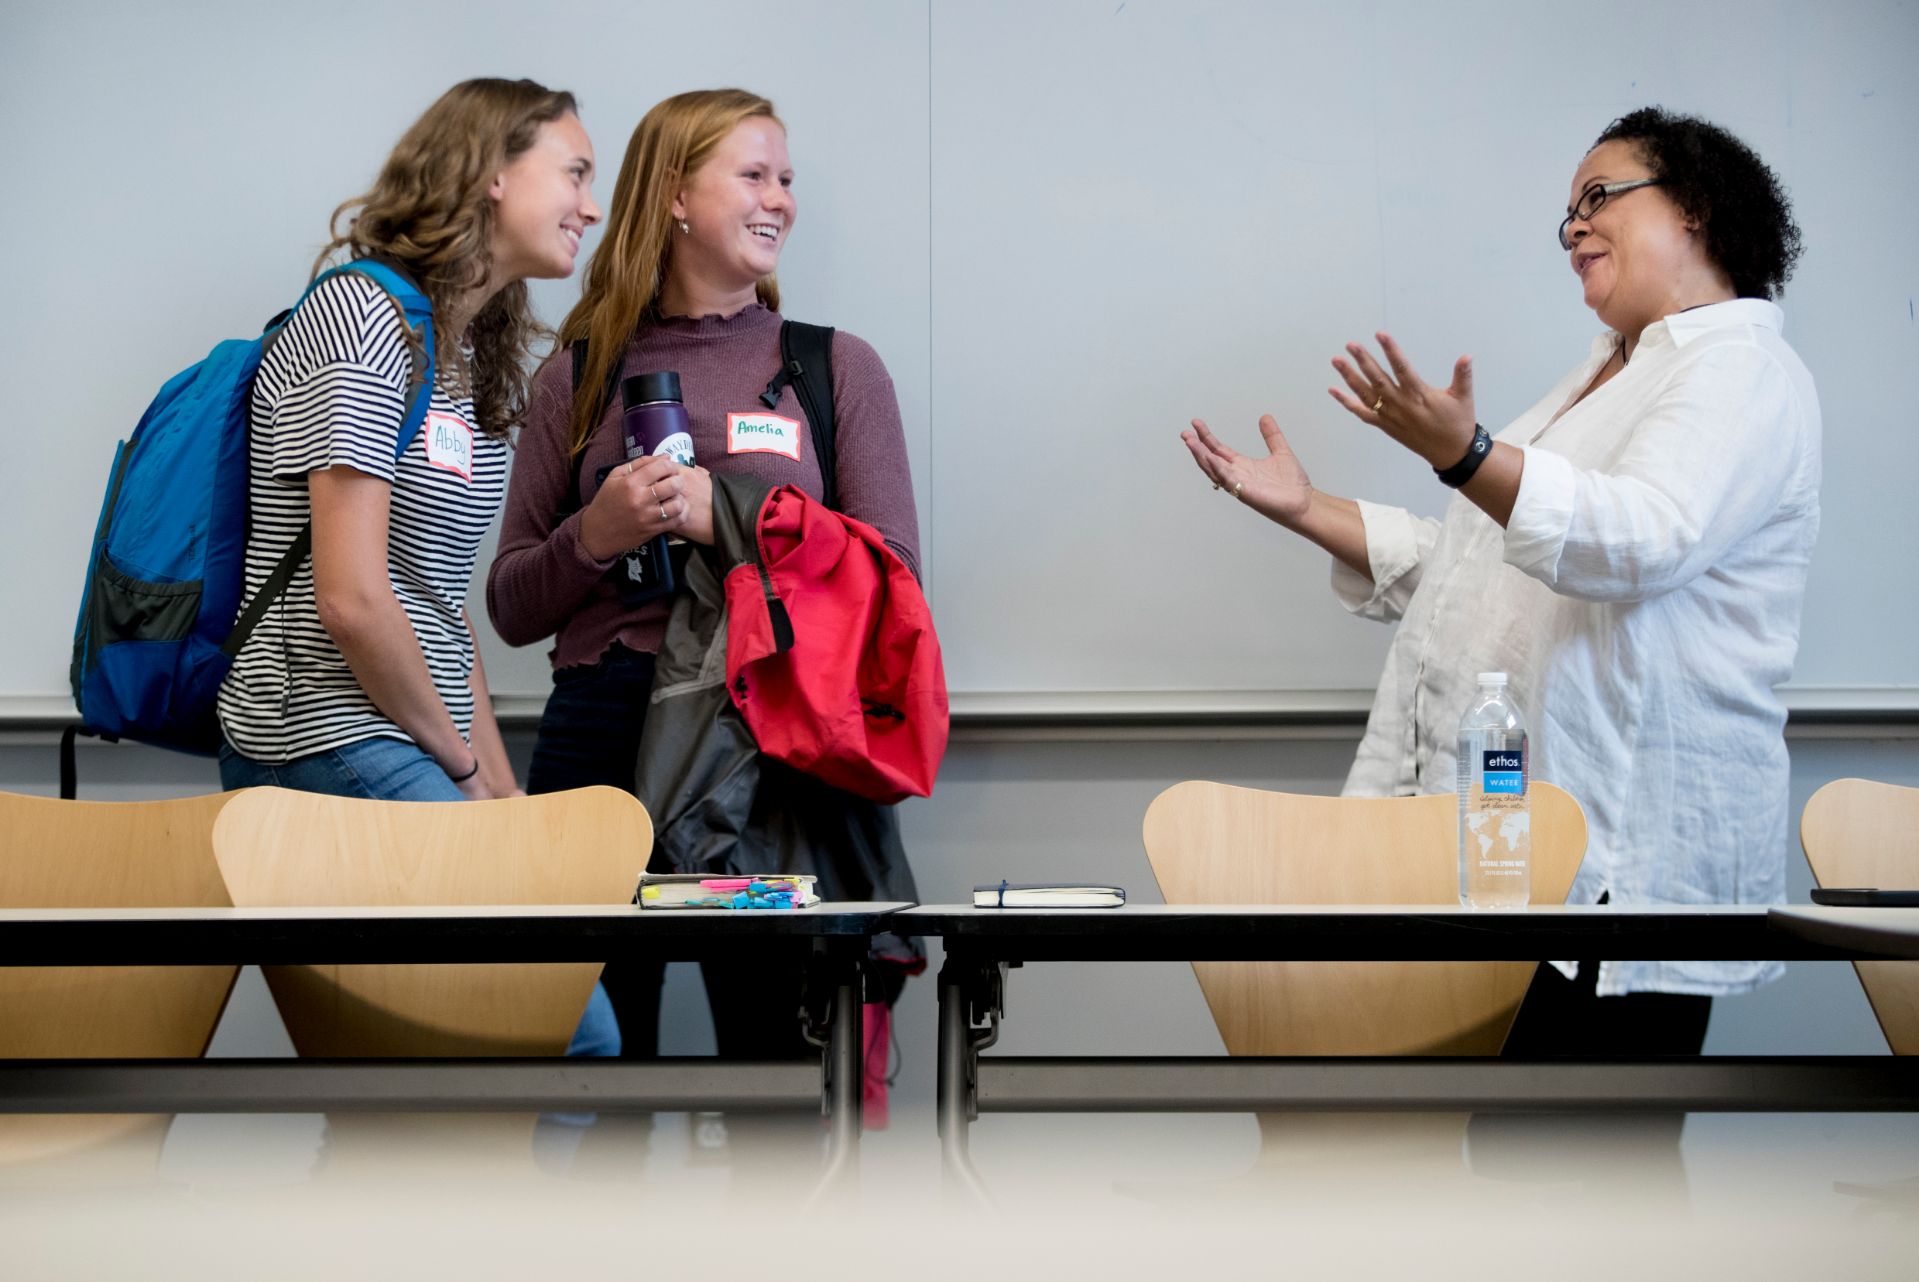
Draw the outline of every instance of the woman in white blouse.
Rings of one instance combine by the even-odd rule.
[[[1788,765],[1777,685],[1791,674],[1808,562],[1819,522],[1820,414],[1811,376],[1782,338],[1777,297],[1800,252],[1799,233],[1776,177],[1752,151],[1718,126],[1648,107],[1612,123],[1577,168],[1559,238],[1590,306],[1607,328],[1588,355],[1534,407],[1492,437],[1476,426],[1470,360],[1460,358],[1446,387],[1424,383],[1389,336],[1377,335],[1385,365],[1357,343],[1333,363],[1345,385],[1330,394],[1349,412],[1413,451],[1460,493],[1440,521],[1316,491],[1270,415],[1260,420],[1266,455],[1240,455],[1196,420],[1183,439],[1214,486],[1332,553],[1335,594],[1362,616],[1401,622],[1345,792],[1365,796],[1452,791],[1455,735],[1479,671],[1505,670],[1532,732],[1534,776],[1562,785],[1585,805],[1591,842],[1569,903],[1682,904],[1778,902],[1784,890]],[[1744,992],[1779,975],[1778,962],[1605,962],[1542,966],[1507,1045],[1507,1054],[1636,1056],[1698,1053],[1713,996]]]

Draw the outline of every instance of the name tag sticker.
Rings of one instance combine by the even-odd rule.
[[[800,458],[801,424],[796,420],[765,412],[749,413],[732,412],[727,415],[728,453],[766,452],[782,454],[796,461]]]
[[[427,460],[432,466],[457,474],[470,483],[472,479],[473,431],[471,426],[458,416],[439,412],[429,412],[422,430]]]

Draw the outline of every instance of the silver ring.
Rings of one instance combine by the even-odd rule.
[[[649,496],[655,499],[656,504],[660,502],[655,489],[655,483],[649,483]]]
[[[1211,488],[1215,491],[1219,491],[1224,487],[1218,482],[1214,482]]]
[[[663,523],[669,519],[666,504],[662,503],[659,506],[660,519]]]

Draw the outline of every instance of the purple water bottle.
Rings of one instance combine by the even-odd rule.
[[[683,466],[693,466],[694,455],[689,422],[682,398],[679,375],[672,370],[637,374],[622,381],[623,435],[626,458],[630,461],[656,455],[665,455]],[[662,534],[626,555],[621,597],[627,605],[637,605],[671,594],[678,587],[668,544],[682,542]]]

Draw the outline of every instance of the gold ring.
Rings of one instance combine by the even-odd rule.
[[[649,493],[650,497],[653,497],[656,503],[660,503],[655,488],[655,483],[649,483]]]
[[[1234,485],[1232,491],[1232,497],[1237,501],[1240,497],[1241,491],[1243,488],[1243,482],[1239,482]]]
[[[664,522],[669,519],[667,509],[664,503],[659,504],[659,512],[661,521]]]
[[[1377,414],[1380,410],[1383,403],[1383,392],[1377,396],[1375,401],[1371,407],[1371,411]]]
[[[1212,489],[1215,491],[1222,489],[1222,485],[1215,481],[1212,485]]]

